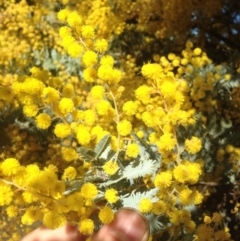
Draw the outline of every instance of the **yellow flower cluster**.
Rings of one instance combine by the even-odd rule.
[[[30,67],[34,61],[33,52],[39,52],[43,49],[52,48],[58,49],[61,53],[61,47],[58,43],[59,36],[57,30],[53,28],[52,24],[53,20],[49,18],[49,14],[54,13],[54,4],[49,1],[46,5],[39,2],[35,4],[28,4],[28,1],[22,0],[17,2],[9,1],[5,5],[5,1],[1,2],[1,45],[2,53],[0,59],[0,65],[5,67],[0,69],[0,74],[5,76],[6,72],[12,72],[9,68],[10,65],[16,70],[26,71]],[[33,13],[35,14],[28,14]]]
[[[63,9],[58,12],[57,18],[63,25],[59,30],[61,45],[70,57],[74,58],[80,70],[80,78],[62,76],[62,67],[58,66],[57,74],[63,77],[55,77],[56,73],[32,67],[29,75],[5,77],[0,77],[0,109],[6,111],[0,116],[11,122],[16,110],[25,114],[19,118],[15,118],[13,124],[7,124],[0,132],[6,138],[0,154],[0,203],[3,220],[19,220],[16,225],[32,226],[40,221],[49,228],[56,228],[67,223],[78,224],[80,232],[84,235],[91,235],[99,224],[109,224],[114,218],[114,212],[125,206],[132,206],[140,211],[153,223],[154,229],[160,226],[153,221],[162,217],[170,222],[164,227],[176,241],[182,234],[196,235],[196,240],[204,240],[202,232],[206,233],[205,239],[230,240],[228,233],[222,230],[214,230],[213,226],[222,225],[222,219],[216,213],[203,219],[205,223],[197,227],[188,209],[190,205],[196,207],[202,204],[206,195],[199,186],[206,183],[201,180],[211,179],[203,170],[208,167],[203,160],[206,150],[210,145],[207,138],[202,138],[201,133],[209,121],[207,113],[212,113],[216,104],[212,91],[215,84],[227,74],[212,62],[200,48],[193,48],[192,42],[187,42],[181,56],[171,53],[166,56],[153,55],[154,63],[148,62],[141,67],[137,66],[135,58],[129,55],[114,58],[107,53],[109,47],[108,34],[117,26],[114,33],[119,34],[128,26],[122,23],[127,11],[138,15],[138,21],[148,24],[153,7],[148,1],[117,1],[116,8],[122,7],[118,18],[107,5],[107,1],[96,0],[91,2],[83,1],[75,6],[84,6],[81,11]],[[220,177],[225,159],[231,164],[235,173],[239,172],[240,149],[232,145],[223,145],[213,150],[220,167],[215,170],[216,178]],[[22,31],[30,34],[27,38],[36,50],[43,45],[34,42],[39,34],[39,31],[21,24]],[[11,21],[3,21],[12,32],[16,31],[13,21],[21,23],[23,18],[14,7]],[[9,66],[9,59],[15,60],[16,56],[12,54],[0,57],[0,65]],[[25,9],[26,1],[20,1],[18,5],[20,10],[24,10],[23,15],[40,5],[29,6]],[[55,44],[55,34],[52,34],[52,39],[48,45],[61,51]],[[174,3],[163,3],[163,9],[172,9]],[[21,54],[25,53],[28,45],[25,40],[22,44]],[[108,14],[112,17],[113,24],[105,22]],[[99,17],[98,29],[91,24]],[[166,30],[157,31],[156,35],[165,34]],[[234,101],[238,103],[238,96],[233,92]],[[71,76],[70,63],[64,62],[68,68]],[[3,50],[10,46],[3,42]],[[83,13],[92,10],[88,17]],[[17,59],[20,70],[26,63],[21,65]],[[237,202],[234,210],[238,210]]]
[[[62,44],[65,49],[70,56],[75,58],[77,57],[81,58],[81,62],[84,66],[83,75],[85,81],[90,82],[97,82],[97,78],[101,79],[100,80],[109,84],[116,84],[121,80],[122,74],[120,70],[113,68],[113,64],[110,64],[106,61],[102,61],[103,57],[107,58],[107,55],[103,55],[99,63],[99,55],[103,54],[107,51],[108,47],[108,43],[106,39],[102,38],[98,38],[95,34],[95,29],[90,25],[86,24],[80,15],[75,11],[72,12],[66,9],[62,9],[58,14],[58,19],[64,23],[68,24],[68,26],[62,26],[59,31],[59,33],[62,39]]]
[[[204,224],[200,224],[196,229],[195,233],[197,240],[201,241],[205,240],[209,240],[213,239],[218,240],[225,240],[229,241],[232,240],[230,236],[229,230],[226,228],[222,228],[223,217],[218,213],[214,212],[216,213],[213,213],[212,217],[208,216],[205,216],[203,220],[204,222]]]
[[[42,170],[41,171],[37,165],[32,164],[25,167],[20,165],[19,160],[12,158],[8,158],[1,163],[0,168],[1,177],[4,176],[4,180],[0,184],[1,193],[0,206],[6,206],[13,202],[13,196],[14,190],[18,190],[22,192],[22,201],[16,197],[17,202],[7,208],[7,213],[9,217],[15,217],[19,212],[17,211],[24,203],[30,206],[21,210],[21,222],[25,225],[30,225],[42,219],[44,225],[51,228],[56,228],[63,225],[67,222],[67,218],[66,213],[75,211],[80,217],[86,212],[80,210],[85,203],[86,207],[92,208],[92,200],[97,196],[98,192],[97,187],[92,183],[85,183],[78,191],[71,195],[63,196],[68,187],[68,180],[72,180],[76,177],[77,173],[76,169],[73,167],[66,168],[62,178],[66,181],[65,183],[59,180],[56,174],[57,170],[56,166],[50,165]],[[92,234],[94,227],[92,219],[86,219],[79,222],[79,230],[86,235]],[[113,210],[103,209],[99,214],[103,223],[109,223],[113,218]],[[40,203],[45,203],[44,208],[40,209],[39,208]],[[68,221],[72,222],[75,220],[70,220]]]
[[[181,183],[189,182],[189,183],[193,184],[197,183],[202,172],[201,167],[198,163],[193,163],[189,161],[184,161],[176,167],[175,167],[173,171],[173,175],[176,180]]]
[[[83,72],[85,77],[90,75],[95,85],[91,87],[86,99],[78,100],[78,86],[73,83],[65,83],[36,68],[31,71],[40,76],[45,74],[45,79],[34,77],[24,77],[13,83],[12,87],[14,96],[23,107],[24,113],[28,118],[35,118],[35,125],[40,129],[52,129],[55,136],[60,142],[58,152],[63,162],[59,164],[56,159],[50,160],[43,170],[36,165],[21,166],[16,159],[10,158],[1,163],[0,169],[5,181],[9,182],[14,176],[13,188],[2,185],[2,191],[6,194],[1,203],[5,205],[11,204],[14,188],[23,188],[23,200],[31,206],[23,211],[21,220],[23,224],[30,225],[41,219],[47,227],[55,228],[68,221],[79,223],[79,231],[86,235],[91,235],[94,229],[94,224],[90,217],[93,210],[98,210],[98,216],[101,223],[106,224],[112,222],[114,215],[113,206],[119,206],[120,190],[111,187],[106,189],[102,197],[110,206],[102,206],[97,200],[101,195],[100,186],[89,179],[84,181],[86,173],[96,172],[96,178],[108,179],[115,178],[124,166],[116,157],[102,164],[103,171],[96,171],[94,165],[85,161],[86,156],[79,154],[78,147],[94,147],[107,133],[111,133],[111,146],[118,156],[120,150],[124,150],[127,158],[132,162],[141,154],[140,144],[135,141],[130,133],[137,131],[139,139],[145,139],[157,148],[156,152],[162,155],[163,161],[162,166],[157,172],[155,176],[144,176],[144,182],[148,188],[160,188],[157,196],[160,201],[153,201],[148,198],[142,198],[139,202],[137,208],[144,214],[166,215],[176,227],[181,222],[189,232],[194,232],[195,224],[191,219],[183,216],[185,206],[201,204],[204,198],[199,190],[190,186],[198,183],[202,174],[202,167],[196,160],[188,161],[181,157],[181,147],[188,153],[196,155],[203,149],[203,141],[195,136],[180,143],[177,135],[178,127],[184,127],[194,125],[195,123],[193,106],[188,106],[183,102],[189,98],[189,89],[186,81],[174,75],[169,65],[173,68],[181,66],[181,61],[177,64],[173,62],[176,57],[170,56],[170,60],[163,59],[158,63],[149,63],[142,66],[143,84],[133,90],[132,99],[124,95],[123,101],[119,102],[124,85],[119,87],[111,84],[116,80],[120,80],[118,70],[114,71],[112,58],[106,55],[102,56],[98,67],[99,53],[95,52],[86,40],[95,36],[90,28],[86,26],[76,13],[66,12],[69,27],[62,28],[61,35],[72,33],[73,29],[78,30],[82,39],[80,43],[84,49],[80,56],[83,64]],[[8,216],[14,216],[16,207],[12,206],[8,210]],[[40,213],[36,206],[44,202],[44,208]],[[195,49],[193,56],[198,56],[202,53]],[[57,174],[59,168],[62,173],[61,180]],[[152,132],[142,131],[142,126]],[[90,159],[95,162],[94,158],[89,151]],[[45,182],[52,184],[46,188]],[[55,152],[51,149],[50,155]],[[79,158],[81,163],[78,167]],[[49,201],[44,200],[48,197]]]

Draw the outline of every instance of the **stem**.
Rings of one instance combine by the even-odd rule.
[[[115,97],[110,88],[109,85],[107,85],[109,90],[109,93],[113,100],[115,112],[116,112],[116,117],[117,115],[116,119],[117,117],[116,121],[117,125],[120,121],[120,117],[116,101]],[[121,169],[123,170],[124,167],[118,158],[120,149],[120,135],[118,131],[117,142],[117,150],[116,154],[115,161],[117,161]]]
[[[27,188],[24,188],[19,186],[13,182],[9,181],[6,180],[1,178],[0,181],[1,181],[7,185],[10,185],[16,187],[18,190],[29,191]],[[52,200],[56,201],[58,200],[50,196],[47,196],[47,195],[36,192],[37,193],[32,192],[31,193],[35,195],[39,195],[43,197],[52,199]]]
[[[100,187],[105,185],[106,186],[108,186],[118,182],[119,181],[126,178],[127,177],[123,176],[119,178],[119,179],[111,181],[104,183],[103,183],[99,185]],[[106,185],[106,184],[107,184],[108,185]]]
[[[13,182],[8,181],[4,179],[0,179],[0,181],[4,182],[6,185],[10,185],[15,187],[19,189],[20,190],[28,191],[26,190],[28,189],[19,186]]]

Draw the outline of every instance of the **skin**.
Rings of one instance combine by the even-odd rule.
[[[99,231],[92,236],[91,241],[147,241],[149,236],[149,227],[147,222],[145,218],[141,214],[134,210],[125,208],[116,213],[114,221],[108,225],[104,225]],[[44,227],[41,227],[33,231],[21,239],[21,241],[85,241],[86,237],[80,234],[76,226],[65,225],[63,227],[53,230],[48,229]]]

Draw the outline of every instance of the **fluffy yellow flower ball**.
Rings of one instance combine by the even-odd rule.
[[[57,18],[61,21],[63,22],[66,21],[67,18],[70,12],[70,11],[66,9],[64,9],[60,10],[57,14]]]
[[[117,194],[118,194],[117,190],[113,189],[115,188],[109,188],[111,189],[106,190],[105,195],[106,200],[111,204],[116,203],[119,199],[119,198]]]
[[[59,123],[55,125],[54,131],[55,135],[59,138],[64,138],[71,134],[71,128],[69,124],[67,123]]]
[[[79,230],[81,234],[86,235],[91,235],[93,233],[94,229],[94,222],[90,219],[84,219],[80,221],[79,226]]]
[[[86,199],[91,199],[91,200],[95,198],[97,196],[98,192],[97,188],[94,184],[90,183],[85,183],[81,188],[81,192],[82,196]]]
[[[112,209],[110,207],[106,206],[104,207],[100,210],[100,211],[98,216],[100,220],[103,224],[109,224],[114,218],[114,213]]]
[[[61,43],[65,50],[68,50],[69,45],[75,42],[76,41],[74,37],[70,35],[67,35],[63,37]]]
[[[17,206],[11,205],[7,207],[6,210],[8,217],[13,218],[11,217],[16,217],[18,215],[19,211],[18,209],[19,209]]]
[[[36,116],[39,110],[38,106],[35,104],[31,104],[27,105],[24,105],[23,108],[23,113],[28,117],[32,117]]]
[[[154,203],[153,202],[153,207],[152,212],[157,215],[164,213],[167,207],[166,203],[164,201],[160,200],[158,202]]]
[[[155,80],[159,78],[162,71],[163,71],[161,66],[159,64],[153,63],[150,63],[143,65],[141,69],[141,71],[142,75],[146,78],[149,78]]]
[[[122,78],[122,74],[120,70],[116,69],[109,65],[101,65],[98,69],[97,73],[99,78],[104,81],[108,82],[110,84],[114,83],[118,83],[121,79]]]
[[[119,167],[117,163],[118,162],[113,161],[109,160],[111,161],[106,162],[103,167],[104,170],[106,174],[111,176],[112,175],[113,175],[118,171]]]
[[[93,126],[95,123],[97,118],[96,115],[95,111],[91,109],[87,109],[89,110],[85,110],[84,113],[84,121],[87,126]]]
[[[62,39],[63,37],[72,35],[72,31],[71,28],[70,28],[66,26],[62,26],[61,28],[60,26],[59,33],[59,34]]]
[[[162,95],[166,98],[172,97],[173,99],[176,91],[177,85],[175,81],[174,83],[174,81],[170,79],[166,79],[160,86],[160,90]]]
[[[81,29],[81,34],[83,38],[93,38],[95,36],[95,32],[93,26],[89,25],[83,25]]]
[[[89,131],[84,127],[86,126],[79,126],[77,129],[77,139],[79,143],[80,144],[84,146],[88,144],[89,144],[89,143],[91,140],[91,135]]]
[[[92,83],[96,81],[97,77],[97,73],[96,69],[92,67],[89,67],[83,70],[83,77],[86,82]]]
[[[124,103],[122,109],[124,113],[125,114],[129,116],[135,115],[137,111],[138,106],[136,102],[130,101],[128,101]]]
[[[59,91],[52,87],[45,87],[42,92],[41,97],[43,102],[48,104],[51,103],[58,101],[60,98],[60,96]]]
[[[193,52],[195,56],[199,56],[202,52],[203,51],[199,48],[195,48],[193,51]]]
[[[83,54],[82,59],[82,61],[85,66],[85,67],[89,67],[96,64],[98,60],[98,56],[97,55],[94,51],[88,50]]]
[[[0,194],[1,192],[0,199],[0,206],[10,205],[9,204],[11,203],[14,193],[11,188],[12,187],[0,184]]]
[[[73,103],[72,99],[66,98],[62,98],[60,101],[58,106],[61,113],[61,114],[65,116],[69,114],[69,113],[73,111],[74,107],[74,103]]]
[[[140,201],[138,206],[139,210],[143,213],[147,213],[151,211],[153,207],[153,205],[152,201],[148,198],[142,198]]]
[[[98,114],[102,116],[103,115],[108,115],[110,108],[111,110],[111,105],[109,101],[105,100],[100,100],[96,105],[96,109]]]
[[[105,55],[101,57],[100,61],[100,65],[110,65],[108,66],[113,67],[114,63],[114,60],[112,56],[108,55]]]
[[[51,124],[51,116],[45,113],[42,113],[38,115],[35,120],[36,126],[41,129],[47,129]]]
[[[73,12],[71,12],[67,14],[67,21],[70,27],[75,27],[82,24],[82,19],[80,15],[75,11]]]
[[[64,180],[69,179],[71,180],[76,178],[77,174],[77,172],[75,168],[71,166],[67,167],[64,171],[62,178]]]
[[[154,183],[155,187],[163,188],[167,188],[171,185],[172,181],[172,173],[167,171],[166,172],[162,172],[156,175],[155,180],[154,178]]]
[[[80,57],[80,56],[84,51],[84,47],[77,42],[73,42],[68,46],[67,51],[70,56],[74,58]]]
[[[135,96],[136,98],[144,103],[147,103],[149,101],[152,89],[152,88],[146,85],[143,85],[141,86],[135,90]]]
[[[96,99],[103,99],[105,90],[103,86],[99,85],[95,85],[97,86],[92,87],[91,92],[92,97]]]
[[[10,176],[17,174],[18,170],[20,166],[19,161],[17,159],[13,158],[8,158],[6,159],[2,162],[0,166],[0,170],[3,175]]]
[[[130,134],[132,130],[132,126],[131,122],[130,122],[127,120],[124,120],[120,121],[117,125],[117,130],[120,135],[125,136],[126,136]]]
[[[128,145],[126,149],[126,154],[129,158],[130,157],[134,158],[138,156],[140,152],[140,148],[139,147],[136,143],[132,143]]]
[[[179,199],[182,204],[182,205],[186,206],[194,203],[193,194],[192,196],[193,191],[188,188],[183,189],[181,192],[180,190]]]
[[[97,39],[94,45],[94,48],[96,52],[102,53],[106,51],[108,47],[108,42],[104,39]]]
[[[177,141],[175,136],[171,133],[165,133],[159,138],[159,142],[158,140],[157,145],[160,151],[164,151],[165,150],[169,151],[174,149],[176,144],[177,144]]]
[[[78,157],[78,153],[73,148],[69,147],[63,147],[62,150],[62,155],[64,160],[68,162],[70,162],[76,160]]]
[[[187,152],[191,154],[195,154],[199,152],[202,148],[202,143],[201,139],[195,136],[194,136],[190,139],[186,139],[184,145],[185,143],[185,148]]]

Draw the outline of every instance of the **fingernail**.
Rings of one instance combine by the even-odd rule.
[[[135,210],[133,209],[125,208],[117,212],[114,220],[111,224],[107,225],[108,231],[105,237],[105,241],[147,241],[147,240],[149,236],[149,227],[148,223],[146,219],[142,214]]]
[[[125,208],[121,210],[121,215],[124,216],[129,215],[128,220],[125,221],[119,217],[118,218],[122,220],[120,227],[122,227],[123,232],[127,235],[129,240],[132,241],[147,241],[149,236],[150,231],[149,224],[147,220],[138,210],[131,208]]]

